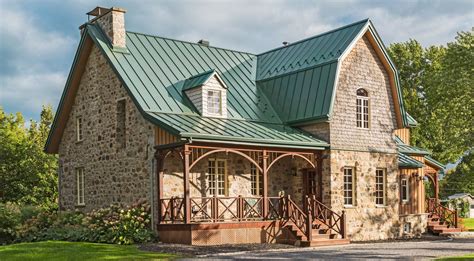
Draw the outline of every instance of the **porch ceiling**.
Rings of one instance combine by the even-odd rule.
[[[203,117],[193,115],[173,114],[168,114],[152,112],[147,112],[153,119],[167,126],[171,129],[177,132],[173,134],[179,135],[182,138],[187,138],[202,141],[253,145],[263,145],[273,147],[291,147],[313,149],[322,149],[329,146],[329,144],[314,137],[310,134],[282,124],[275,124],[241,120]]]

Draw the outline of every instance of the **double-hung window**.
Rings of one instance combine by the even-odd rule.
[[[344,205],[347,206],[354,206],[355,204],[355,189],[356,185],[355,174],[355,169],[352,167],[348,167],[344,168],[344,173],[343,177],[344,181]]]
[[[76,168],[76,175],[77,193],[77,205],[85,205],[84,190],[85,186],[84,179],[84,168]]]
[[[208,187],[209,194],[213,196],[225,196],[227,193],[227,182],[226,161],[223,159],[209,159],[208,164],[208,171],[207,175]]]
[[[255,196],[259,196],[263,194],[263,179],[262,174],[259,170],[255,165],[251,163],[250,165],[250,169],[251,189],[251,194]]]
[[[208,90],[207,93],[207,110],[208,114],[215,115],[222,115],[222,92],[219,90]]]
[[[401,189],[400,187],[401,193],[401,198],[402,202],[408,202],[409,200],[409,179],[407,178],[402,178],[401,181]]]
[[[358,128],[362,128],[367,129],[369,128],[369,116],[370,118],[369,109],[369,101],[368,92],[364,89],[358,89],[357,91],[356,108],[356,123]]]
[[[83,139],[83,124],[82,117],[77,117],[76,120],[76,135],[77,141],[82,141]]]
[[[385,169],[376,169],[376,175],[375,179],[376,183],[375,184],[375,202],[377,206],[384,206],[386,202],[386,173]]]

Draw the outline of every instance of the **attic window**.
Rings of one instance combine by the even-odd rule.
[[[207,93],[207,111],[209,114],[216,115],[222,115],[222,92],[219,90],[208,90]]]
[[[364,88],[363,90],[362,88],[357,90],[356,109],[356,119],[357,127],[359,128],[368,129],[369,127],[369,116],[370,118],[369,109],[369,100],[368,93]]]

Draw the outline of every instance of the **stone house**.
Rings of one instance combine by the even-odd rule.
[[[437,189],[437,173],[444,167],[429,156],[429,152],[409,145],[410,129],[416,126],[416,121],[404,110],[397,71],[371,21],[367,19],[259,54],[254,54],[216,47],[203,40],[193,43],[156,36],[125,31],[125,9],[97,7],[87,14],[93,18],[80,27],[81,37],[45,149],[49,153],[59,154],[59,209],[79,209],[87,211],[114,203],[129,204],[144,198],[152,205],[153,226],[162,241],[195,244],[282,242],[306,245],[344,244],[353,241],[376,240],[414,235],[425,232],[427,225],[423,179],[427,176]]]

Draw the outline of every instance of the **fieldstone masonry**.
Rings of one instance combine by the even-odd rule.
[[[103,56],[95,45],[90,55],[76,95],[72,109],[59,148],[60,187],[61,191],[59,201],[61,209],[71,209],[78,208],[87,211],[114,203],[121,203],[130,204],[140,199],[150,199],[150,193],[151,187],[150,176],[153,172],[152,167],[153,151],[153,126],[143,118]],[[117,101],[122,98],[126,98],[126,147],[122,148],[116,138]],[[85,190],[85,206],[77,206],[77,195],[76,168],[84,168]],[[77,141],[76,134],[76,118],[81,116],[83,124],[83,141]]]

